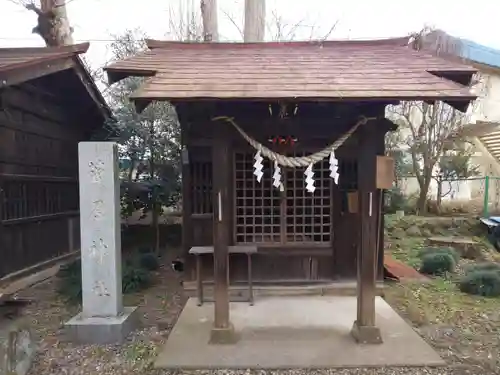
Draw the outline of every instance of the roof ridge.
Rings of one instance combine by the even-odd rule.
[[[19,62],[7,64],[0,69],[3,72],[14,70],[20,68],[27,67],[38,64],[42,62],[46,62],[60,59],[70,57],[74,57],[75,53],[69,52],[62,52],[60,53],[47,55],[37,56],[33,56],[29,57],[29,59]],[[1,60],[1,54],[0,57]]]
[[[403,47],[408,45],[410,37],[401,37],[397,38],[373,39],[338,40],[320,40],[298,41],[279,41],[244,43],[246,42],[221,42],[213,43],[191,42],[173,41],[153,39],[145,39],[148,49],[160,49],[173,47],[178,48],[181,46],[195,48],[218,48],[223,49],[228,47],[233,48],[249,48],[253,47],[264,48],[276,48],[288,46],[297,47],[307,47],[318,46],[322,47],[351,46],[399,46]]]
[[[37,53],[45,55],[46,54],[64,54],[68,53],[75,54],[81,54],[86,53],[90,46],[89,42],[82,43],[57,47],[18,47],[0,48],[0,58],[3,53],[15,53],[24,54]]]

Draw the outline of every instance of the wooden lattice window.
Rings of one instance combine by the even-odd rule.
[[[49,181],[29,180],[23,181],[9,180],[5,180],[3,186],[2,220],[8,220],[28,218],[63,213],[73,212],[79,210],[79,200],[78,183],[75,181]]]
[[[305,191],[304,169],[282,168],[284,193],[272,186],[272,175],[273,171],[268,161],[264,160],[264,176],[261,183],[257,182],[253,173],[254,155],[249,153],[235,153],[235,242],[240,243],[258,243],[262,244],[283,243],[296,243],[329,242],[331,234],[331,187],[332,181],[329,175],[328,159],[314,165],[316,191],[312,194]]]
[[[192,214],[207,214],[213,212],[212,195],[212,163],[208,161],[203,162],[199,161],[190,163],[191,181],[191,190]]]
[[[264,176],[259,184],[253,174],[254,155],[249,153],[235,153],[235,207],[236,211],[235,215],[236,237],[235,239],[237,243],[272,243],[281,241],[281,223],[280,206],[281,196],[279,191],[272,186],[272,179],[270,175],[270,163],[264,159]]]
[[[330,172],[328,159],[324,159],[314,165],[314,177],[316,190],[312,193],[307,192],[304,176],[304,168],[296,169],[287,169],[285,182],[286,186],[285,190],[286,196],[286,223],[287,241],[294,242],[329,242],[331,235],[331,207],[332,199],[331,188],[333,181],[329,176]]]

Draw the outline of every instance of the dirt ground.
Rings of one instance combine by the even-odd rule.
[[[126,344],[122,346],[113,345],[107,346],[90,345],[86,346],[77,346],[61,340],[61,333],[64,323],[78,312],[79,306],[67,306],[59,297],[55,291],[56,278],[20,293],[20,297],[33,299],[33,303],[26,309],[25,314],[32,319],[32,323],[40,340],[39,353],[29,375],[51,374],[55,375],[64,374],[147,374],[158,349],[162,344],[183,308],[186,300],[181,292],[180,278],[179,274],[173,272],[170,267],[171,257],[165,256],[161,268],[155,274],[155,284],[145,292],[124,296],[124,304],[130,306],[138,306],[143,326],[140,330],[133,333]]]
[[[431,278],[428,284],[411,283],[407,284],[388,284],[385,298],[401,315],[411,322],[424,339],[429,342],[448,363],[456,368],[457,373],[461,372],[475,374],[487,373],[491,374],[500,373],[500,358],[499,354],[500,342],[500,299],[466,295],[458,290],[456,282],[466,266],[477,261],[500,262],[500,256],[484,237],[484,230],[475,218],[468,219],[407,217],[401,221],[394,222],[389,219],[386,228],[386,252],[398,259],[418,269],[420,262],[418,254],[422,248],[426,246],[426,237],[440,235],[471,238],[476,242],[478,260],[461,259],[457,266],[456,273],[448,276]]]
[[[455,285],[447,281],[437,280],[427,284],[395,284],[388,287],[385,296],[386,300],[405,318],[411,322],[416,330],[455,370],[455,374],[467,373],[474,374],[500,374],[500,358],[499,354],[500,342],[500,300],[475,297],[465,295],[457,290]]]

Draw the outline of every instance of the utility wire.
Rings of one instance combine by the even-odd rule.
[[[13,41],[30,41],[34,40],[32,38],[12,37],[0,37],[0,40]],[[86,41],[91,42],[116,42],[116,40],[114,39],[92,39],[80,38],[78,39],[82,42]]]

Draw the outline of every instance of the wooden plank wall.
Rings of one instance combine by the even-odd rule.
[[[22,85],[17,87],[6,88],[1,91],[0,128],[0,250],[0,277],[7,274],[66,253],[79,248],[78,189],[78,142],[85,139],[87,133],[73,121],[60,103],[57,97],[32,86]],[[70,242],[74,248],[70,250]]]

